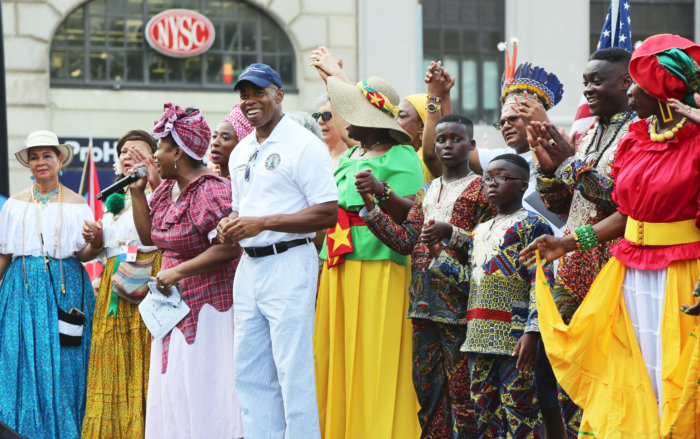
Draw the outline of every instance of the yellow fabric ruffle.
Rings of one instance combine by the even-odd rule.
[[[408,300],[408,287],[411,279],[410,263],[403,266],[391,261],[347,261],[330,269],[324,266],[320,282],[315,321],[314,346],[317,393],[322,436],[326,439],[409,439],[421,436],[417,415],[419,408],[412,380],[412,324],[407,318]]]
[[[137,307],[120,298],[116,317],[107,315],[112,287],[112,274],[116,256],[107,261],[97,295],[92,330],[92,339],[88,375],[85,416],[83,421],[81,438],[95,438],[127,439],[143,437],[145,424],[146,396],[148,381],[151,337],[141,318]],[[162,255],[158,251],[153,266],[152,273],[154,277],[160,270]],[[138,253],[137,259],[142,260],[152,256],[154,252]]]
[[[696,330],[700,319],[679,312],[681,303],[692,304],[697,300],[692,295],[693,286],[700,275],[700,260],[675,261],[668,267],[664,316],[661,329],[662,345],[662,379],[663,417],[659,423],[659,409],[625,304],[622,289],[626,266],[613,257],[597,277],[590,290],[568,326],[564,324],[555,304],[537,256],[537,303],[541,335],[558,382],[576,404],[584,410],[579,437],[615,438],[673,438],[700,439],[700,417],[698,409],[698,380],[700,376],[698,341],[691,331]]]

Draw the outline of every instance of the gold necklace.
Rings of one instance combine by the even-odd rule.
[[[43,235],[41,231],[41,223],[38,202],[32,190],[29,202],[25,208],[22,223],[22,252],[25,283],[26,288],[28,289],[28,284],[26,266],[26,257],[24,234],[25,236],[25,225],[26,213],[30,202],[33,203],[35,209],[37,233],[39,238],[41,249],[41,254],[44,261],[44,272],[48,270],[49,259],[44,250],[44,244]],[[61,253],[61,244],[60,235],[63,216],[62,211],[63,206],[62,199],[62,186],[59,182],[58,195],[58,217],[55,229],[53,259],[59,259],[61,291],[65,295],[65,287],[63,273]]]
[[[656,126],[658,122],[656,116],[652,116],[652,120],[650,124],[650,132],[649,134],[651,141],[660,143],[674,138],[676,133],[682,128],[686,121],[686,118],[684,117],[672,128],[664,132],[665,133],[658,134],[656,130]]]
[[[377,141],[376,143],[368,147],[365,147],[362,143],[360,146],[360,151],[359,155],[362,156],[364,156],[368,151],[372,150],[382,143],[380,142],[382,141]]]

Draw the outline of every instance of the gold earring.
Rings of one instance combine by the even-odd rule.
[[[672,115],[670,107],[666,102],[662,103],[661,99],[657,99],[660,109],[663,122],[666,123],[670,122],[673,118],[673,113]],[[664,115],[664,113],[664,106],[665,104],[667,116],[665,113]]]

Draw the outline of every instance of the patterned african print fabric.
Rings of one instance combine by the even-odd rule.
[[[421,408],[418,415],[422,428],[421,439],[458,439],[477,438],[477,427],[473,404],[469,393],[470,389],[469,372],[466,355],[460,351],[465,335],[464,325],[449,325],[421,319],[413,319],[413,350],[414,362],[413,375],[414,385]],[[453,437],[453,423],[457,434]]]
[[[92,344],[88,375],[85,416],[82,427],[81,439],[96,438],[124,439],[142,437],[144,431],[151,337],[138,311],[138,307],[119,297],[117,315],[108,315],[111,294],[113,286],[112,277],[116,255],[107,261],[97,295],[93,325]],[[145,253],[138,252],[137,260],[147,259],[157,254],[150,275],[155,276],[160,269],[161,255],[156,251]]]
[[[483,183],[480,176],[471,173],[463,178],[446,184],[439,178],[421,188],[416,195],[415,201],[405,221],[400,225],[393,222],[389,216],[377,207],[369,213],[365,209],[360,213],[369,230],[387,246],[401,254],[411,254],[412,270],[412,279],[409,291],[410,301],[408,317],[425,319],[448,324],[466,324],[466,311],[467,305],[465,291],[462,286],[451,284],[436,276],[427,269],[433,257],[424,243],[418,241],[424,222],[431,219],[452,224],[458,230],[454,233],[468,233],[479,223],[488,219],[493,215],[482,189]],[[460,249],[448,246],[445,251],[462,262],[466,262],[466,249]],[[438,196],[442,191],[442,198],[438,201]]]
[[[509,355],[502,355],[467,353],[471,382],[471,392],[478,418],[478,438],[505,438],[514,439],[541,438],[539,409],[534,384],[534,372],[520,373],[516,367],[517,358]]]
[[[554,176],[545,176],[536,168],[537,190],[547,208],[556,213],[569,215],[565,230],[565,235],[587,224],[595,224],[615,212],[616,207],[612,199],[612,181],[610,177],[619,141],[626,135],[630,124],[637,118],[634,112],[621,112],[612,117],[607,129],[597,121],[581,139],[577,147],[576,155],[564,161],[555,172]],[[594,279],[610,257],[609,248],[614,243],[608,243],[586,252],[576,251],[569,253],[560,259],[553,295],[564,320],[568,321],[587,293]]]
[[[377,207],[371,212],[361,211],[367,226],[384,244],[400,253],[412,255],[412,280],[409,289],[410,301],[408,315],[413,324],[413,381],[421,408],[419,415],[424,438],[451,438],[452,412],[455,416],[459,438],[475,437],[476,427],[472,405],[468,393],[469,382],[465,356],[458,350],[464,340],[467,302],[464,290],[437,277],[427,269],[432,257],[426,245],[418,240],[424,221],[431,219],[452,224],[456,228],[470,231],[478,223],[490,217],[491,212],[483,190],[483,183],[480,176],[471,173],[464,177],[446,184],[440,177],[418,190],[414,204],[405,221],[399,225]],[[448,252],[462,261],[466,261],[466,251],[447,248]]]
[[[470,266],[466,267],[444,250],[431,264],[430,270],[446,280],[469,290],[466,339],[461,351],[491,354],[510,355],[521,336],[526,332],[539,332],[535,299],[535,267],[529,269],[518,260],[520,251],[541,235],[553,233],[544,219],[535,213],[521,209],[508,215],[498,215],[492,219],[478,225],[473,232],[460,235],[456,240],[469,248]],[[550,280],[553,275],[548,268],[546,273]]]

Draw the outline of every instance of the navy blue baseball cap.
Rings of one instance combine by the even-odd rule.
[[[234,91],[238,90],[242,82],[247,81],[251,82],[259,87],[264,88],[272,84],[276,85],[277,87],[282,88],[282,82],[278,73],[268,65],[259,63],[255,63],[247,67],[239,76],[237,81],[234,86]]]

